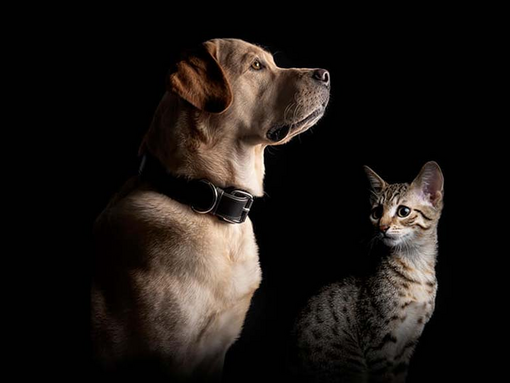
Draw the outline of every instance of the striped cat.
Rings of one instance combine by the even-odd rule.
[[[365,167],[372,191],[371,201],[372,207],[370,218],[376,232],[375,236],[384,244],[385,254],[378,262],[375,272],[365,277],[349,278],[326,287],[309,301],[296,324],[295,333],[300,375],[305,376],[312,382],[404,382],[411,356],[425,325],[433,313],[437,285],[435,273],[437,250],[437,227],[443,204],[443,175],[436,162],[427,162],[412,184],[388,184],[371,169]]]

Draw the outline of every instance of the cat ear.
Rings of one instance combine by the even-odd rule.
[[[444,193],[443,189],[444,183],[444,178],[441,170],[438,164],[434,161],[430,161],[425,164],[418,175],[412,183],[411,187],[418,191],[418,195],[427,202],[435,206],[442,200]]]
[[[370,168],[369,167],[365,165],[364,168],[366,174],[370,183],[370,185],[372,189],[375,193],[379,193],[385,186],[386,188],[386,182]]]

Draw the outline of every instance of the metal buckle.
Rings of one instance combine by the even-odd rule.
[[[254,196],[249,193],[245,191],[236,189],[229,191],[229,195],[230,194],[237,197],[243,197],[247,198],[247,200],[240,218],[238,220],[234,220],[224,217],[222,217],[223,220],[229,223],[237,224],[245,222],[246,219],[250,211],[254,201]]]
[[[210,181],[203,179],[199,180],[199,182],[201,182],[207,185],[211,188],[213,195],[213,201],[211,205],[211,206],[206,209],[202,210],[200,210],[193,206],[191,206],[191,209],[195,212],[201,214],[206,214],[211,212],[216,207],[218,200],[218,192],[216,188]]]

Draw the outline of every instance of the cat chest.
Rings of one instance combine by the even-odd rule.
[[[397,303],[397,308],[395,312],[394,318],[398,318],[393,323],[394,331],[397,339],[405,340],[421,334],[424,326],[431,317],[434,310],[436,289],[435,285],[427,285],[425,284],[406,289],[405,293],[400,294],[400,298]]]

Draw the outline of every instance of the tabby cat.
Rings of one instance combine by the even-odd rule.
[[[411,185],[406,183],[388,184],[370,168],[365,168],[371,187],[371,221],[376,230],[375,236],[384,244],[384,256],[379,259],[374,272],[363,277],[351,277],[328,286],[310,300],[297,321],[295,329],[299,374],[314,382],[405,382],[409,361],[425,325],[433,313],[437,286],[435,271],[437,251],[437,227],[443,204],[443,175],[436,162],[427,162]]]

